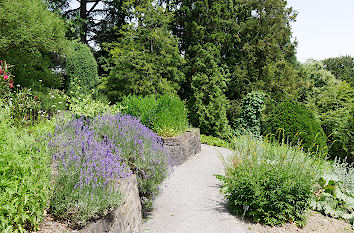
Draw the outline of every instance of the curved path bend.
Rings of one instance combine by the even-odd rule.
[[[206,145],[202,145],[202,150],[197,154],[179,166],[175,167],[172,173],[162,186],[161,192],[154,203],[154,210],[149,218],[143,225],[143,233],[241,233],[246,231],[239,220],[228,212],[226,208],[226,202],[221,194],[219,188],[221,183],[212,175],[217,174],[223,174],[223,166],[219,156],[223,156],[225,158],[231,154],[230,150]]]

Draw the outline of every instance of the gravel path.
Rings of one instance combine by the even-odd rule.
[[[228,213],[225,206],[226,202],[223,198],[219,191],[220,182],[212,175],[217,174],[223,174],[223,165],[218,155],[225,157],[231,154],[230,150],[206,145],[202,145],[202,151],[191,158],[183,164],[175,168],[173,172],[163,185],[162,191],[154,203],[154,210],[149,218],[143,225],[143,233],[237,233],[246,232],[241,223],[237,218]]]

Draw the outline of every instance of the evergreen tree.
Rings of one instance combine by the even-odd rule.
[[[200,128],[201,133],[224,138],[231,132],[226,114],[226,109],[228,102],[225,95],[227,78],[227,73],[217,62],[220,57],[220,53],[216,46],[210,43],[208,43],[203,46],[197,45],[190,48],[194,55],[188,67],[191,83],[191,90],[192,94],[189,101],[190,119],[193,125]]]
[[[286,82],[295,79],[293,75],[295,67],[295,49],[296,43],[291,41],[291,33],[290,22],[295,20],[296,14],[292,9],[287,7],[287,2],[284,0],[243,0],[223,1],[219,0],[209,1],[201,0],[197,1],[183,0],[177,1],[176,18],[174,28],[176,35],[181,38],[181,49],[190,57],[194,56],[190,52],[190,48],[195,45],[208,43],[212,43],[220,49],[221,57],[221,62],[227,65],[231,75],[227,96],[231,99],[239,99],[256,86],[259,89],[265,89],[271,92],[273,88],[280,90],[277,86],[279,82],[271,82],[275,78],[279,80],[286,79]],[[285,66],[287,70],[283,72],[275,71]],[[188,96],[189,92],[183,95]],[[291,75],[289,79],[289,72]]]
[[[180,68],[184,63],[184,59],[180,56],[178,48],[178,42],[169,29],[169,24],[173,15],[164,8],[150,2],[140,2],[142,3],[130,7],[131,12],[134,17],[129,25],[126,26],[122,32],[122,36],[117,43],[112,43],[110,52],[112,56],[115,66],[110,73],[106,85],[109,99],[113,102],[119,101],[123,96],[131,94],[145,95],[152,94],[172,94],[177,92],[180,88],[180,84],[184,79],[184,75]]]

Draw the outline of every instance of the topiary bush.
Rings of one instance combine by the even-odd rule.
[[[169,137],[178,135],[185,132],[189,126],[187,117],[187,110],[184,102],[179,99],[178,97],[174,96],[163,95],[158,97],[154,95],[147,96],[145,97],[132,95],[132,96],[125,97],[122,103],[122,112],[133,116],[140,117],[141,121],[144,125],[148,127],[161,136]]]
[[[313,113],[302,104],[294,100],[287,100],[277,105],[274,109],[273,109],[264,123],[263,127],[263,131],[264,135],[269,134],[277,134],[281,133],[281,140],[291,140],[289,141],[301,140],[301,144],[305,150],[315,151],[318,149],[325,149],[326,145],[327,138],[324,132],[319,123],[316,119]]]
[[[88,46],[77,41],[71,41],[71,47],[70,51],[67,56],[66,67],[68,78],[67,82],[68,88],[72,93],[71,94],[78,93],[82,94],[86,94],[90,92],[98,83],[98,70],[97,63],[89,47]],[[76,87],[79,86],[79,89]]]

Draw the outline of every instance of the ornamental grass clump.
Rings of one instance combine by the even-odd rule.
[[[265,139],[255,137],[250,134],[246,134],[235,139],[235,146],[234,153],[230,160],[225,162],[225,176],[216,176],[223,182],[222,191],[226,196],[231,212],[239,215],[248,217],[253,221],[268,225],[282,225],[288,222],[294,222],[299,226],[303,226],[306,221],[306,210],[308,210],[310,201],[313,196],[314,185],[321,175],[323,170],[322,165],[323,159],[321,155],[309,155],[303,152],[299,146],[292,147],[284,143],[280,145]]]
[[[52,151],[53,159],[54,185],[50,205],[51,212],[60,219],[66,220],[79,227],[85,225],[87,221],[104,215],[115,207],[119,205],[121,200],[119,191],[117,185],[118,180],[129,176],[130,172],[121,156],[122,150],[116,147],[111,140],[95,131],[89,121],[82,118],[74,119],[57,126],[54,134],[50,136],[49,147]]]

